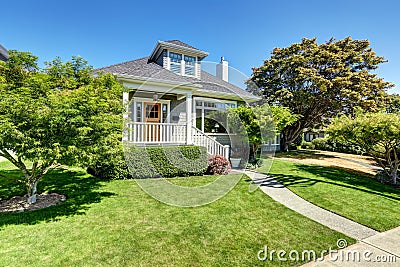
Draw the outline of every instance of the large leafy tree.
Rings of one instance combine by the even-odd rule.
[[[9,62],[0,64],[0,155],[8,160],[22,172],[23,178],[17,180],[25,185],[27,189],[28,203],[36,203],[37,184],[49,170],[65,165],[74,165],[87,166],[95,157],[109,146],[117,144],[120,139],[122,124],[122,106],[121,102],[122,86],[110,75],[100,75],[95,78],[92,74],[92,68],[88,66],[86,61],[79,57],[73,57],[71,61],[64,63],[58,58],[47,64],[45,69],[38,69],[37,58],[28,52],[10,51]]]
[[[396,184],[399,178],[398,172],[400,164],[400,116],[395,114],[385,113],[368,113],[364,114],[359,112],[354,117],[349,115],[344,115],[333,120],[332,124],[328,126],[327,131],[329,138],[348,143],[353,144],[360,147],[375,158],[380,165],[387,176],[392,178],[393,184]]]
[[[393,86],[391,83],[386,82],[370,71],[375,70],[379,64],[385,62],[384,58],[377,55],[371,50],[369,40],[354,40],[348,37],[342,40],[331,39],[325,43],[319,45],[315,39],[303,39],[301,43],[296,43],[284,48],[275,48],[272,52],[270,59],[264,61],[262,66],[254,68],[249,83],[253,82],[255,86],[249,87],[263,96],[266,102],[272,104],[277,104],[289,107],[292,113],[302,115],[296,122],[289,125],[282,130],[281,151],[287,151],[290,144],[307,128],[316,126],[325,120],[339,113],[352,113],[355,107],[361,107],[367,111],[376,111],[384,94],[385,90]]]

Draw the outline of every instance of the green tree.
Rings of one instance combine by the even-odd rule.
[[[398,115],[385,113],[369,113],[363,114],[359,111],[355,116],[347,115],[343,115],[334,119],[331,125],[328,126],[327,131],[329,138],[342,142],[353,144],[360,147],[375,158],[387,175],[392,178],[393,184],[396,184],[399,177],[398,172],[400,164],[400,116]]]
[[[242,136],[246,136],[250,145],[253,159],[255,159],[260,146],[264,143],[272,140],[287,126],[297,121],[300,116],[291,112],[287,107],[277,106],[270,106],[266,104],[251,107],[241,106],[228,110],[228,123],[230,128],[235,128],[238,133],[245,132]]]
[[[263,96],[266,102],[270,104],[278,104],[289,107],[292,113],[302,115],[299,120],[283,129],[281,141],[281,151],[287,151],[289,146],[305,129],[319,124],[339,113],[352,113],[355,107],[361,107],[367,111],[376,111],[383,96],[385,90],[393,86],[391,83],[386,82],[371,71],[376,69],[379,64],[387,61],[382,57],[378,56],[371,50],[369,40],[353,40],[349,37],[337,41],[332,38],[324,44],[317,44],[316,39],[303,39],[301,43],[296,43],[284,48],[275,48],[272,52],[270,59],[264,61],[262,66],[254,68],[252,76],[248,82],[256,84],[249,89]]]
[[[8,62],[0,64],[0,155],[8,160],[22,172],[24,179],[17,179],[27,187],[28,204],[36,202],[37,184],[49,170],[65,165],[78,165],[84,167],[89,165],[98,154],[121,141],[122,115],[122,86],[110,75],[100,75],[96,77],[89,75],[92,70],[83,59],[76,57],[70,62],[63,63],[58,59],[48,64],[44,70],[40,70],[37,66],[37,57],[25,52],[10,51],[10,58]]]
[[[400,95],[398,94],[387,94],[385,100],[386,100],[386,104],[384,107],[384,111],[388,113],[395,113],[400,114]]]

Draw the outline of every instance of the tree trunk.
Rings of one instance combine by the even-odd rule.
[[[292,125],[286,127],[282,132],[280,142],[280,151],[283,152],[288,152],[290,144],[294,142],[299,136],[303,132],[304,128],[302,125],[297,122]]]
[[[285,134],[282,134],[280,141],[280,152],[287,152],[289,151],[289,147],[290,143],[287,140],[287,138]]]
[[[397,184],[398,174],[397,168],[393,168],[391,172],[391,176],[393,180],[393,184],[395,185]]]
[[[32,204],[36,203],[37,191],[37,182],[38,181],[29,183],[28,190],[28,196],[27,200],[28,204]]]

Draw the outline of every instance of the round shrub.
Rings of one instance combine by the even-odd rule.
[[[229,160],[224,157],[220,155],[216,154],[217,155],[210,155],[208,158],[208,173],[211,174],[228,174],[231,168],[231,166]]]
[[[313,143],[311,142],[303,141],[301,145],[301,148],[306,149],[315,149],[315,147]]]

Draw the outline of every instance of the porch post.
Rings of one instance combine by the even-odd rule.
[[[124,114],[123,115],[123,126],[122,141],[128,141],[129,139],[129,135],[128,131],[129,131],[128,123],[128,119],[129,113],[128,115],[129,109],[129,92],[125,92],[124,90],[123,95],[123,106],[125,110]]]
[[[186,144],[193,144],[192,139],[192,99],[192,94],[190,91],[186,96]]]

